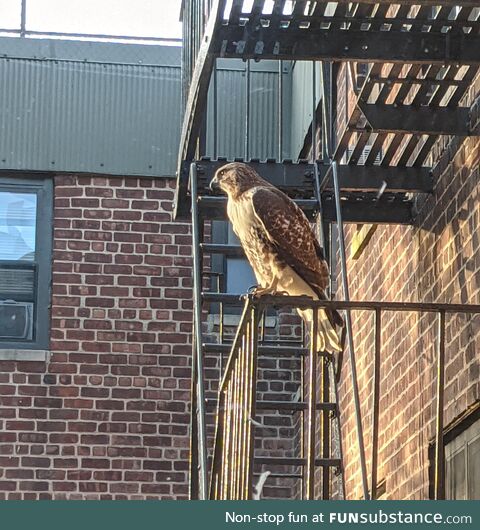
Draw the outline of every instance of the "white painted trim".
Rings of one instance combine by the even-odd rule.
[[[0,360],[21,361],[39,361],[48,362],[50,357],[50,351],[46,350],[31,350],[9,349],[0,349]]]

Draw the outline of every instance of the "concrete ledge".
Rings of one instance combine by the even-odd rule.
[[[39,361],[48,362],[50,355],[50,351],[46,350],[31,350],[9,349],[0,349],[0,360],[21,361]]]

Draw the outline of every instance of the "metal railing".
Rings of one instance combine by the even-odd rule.
[[[254,440],[252,423],[255,416],[256,379],[258,332],[259,324],[257,307],[248,300],[245,306],[220,387],[217,412],[215,440],[210,489],[210,500],[246,500],[252,498],[253,476],[253,460]]]
[[[376,499],[378,484],[377,472],[379,457],[378,441],[379,437],[380,388],[382,357],[382,315],[387,312],[410,312],[435,314],[437,319],[436,346],[436,381],[434,481],[434,499],[445,499],[444,417],[446,314],[458,314],[480,315],[480,305],[445,304],[439,303],[413,303],[366,301],[315,301],[306,297],[266,296],[259,298],[248,297],[220,389],[210,494],[211,499],[250,499],[252,494],[254,451],[254,430],[251,425],[255,420],[255,398],[256,376],[255,361],[257,349],[259,315],[267,306],[311,309],[315,314],[320,308],[330,309],[374,312],[374,324],[373,393],[370,405],[372,441],[370,448],[371,461],[369,498]],[[323,382],[317,371],[317,353],[314,328],[309,351],[307,389],[308,401],[302,409],[306,413],[305,434],[302,438],[300,458],[278,459],[281,464],[295,464],[304,468],[299,476],[302,480],[302,498],[311,499],[318,497],[329,498],[331,474],[323,473],[322,493],[317,494],[315,467],[342,467],[341,441],[338,447],[332,447],[322,435],[316,440],[316,434],[320,426],[316,417],[316,410],[332,411],[329,404],[316,403],[316,387]],[[208,301],[215,302],[218,295],[206,292],[203,297]],[[324,403],[327,395],[320,391]],[[357,381],[352,379],[351,384],[355,385]],[[263,457],[259,461],[269,461]],[[318,459],[317,452],[321,453]]]

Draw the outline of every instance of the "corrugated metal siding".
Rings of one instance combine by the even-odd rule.
[[[250,114],[249,137],[249,152],[250,158],[277,158],[279,149],[279,109],[278,96],[279,92],[278,71],[278,63],[269,61],[258,65],[252,63],[250,75]],[[233,63],[228,70],[224,63],[217,72],[217,155],[232,159],[236,157],[244,157],[245,151],[246,107],[246,93],[245,66]],[[208,103],[209,113],[207,123],[207,154],[212,157],[214,152],[213,139],[213,87],[211,83]],[[289,73],[284,73],[283,103],[284,123],[288,128],[288,122],[290,115],[290,100]],[[283,157],[289,157],[289,134],[284,133],[283,152]]]
[[[175,174],[181,125],[181,90],[180,49],[169,47],[10,38],[0,38],[0,169],[98,173],[118,175],[170,176]],[[278,158],[279,113],[278,102],[279,78],[278,61],[251,62],[250,158]],[[218,140],[217,155],[231,158],[244,156],[245,119],[245,63],[239,60],[218,60]],[[283,158],[290,158],[298,153],[290,151],[290,139],[297,138],[290,126],[292,80],[290,63],[283,63]],[[207,154],[213,156],[213,91],[210,89],[207,122]],[[294,120],[303,118],[295,101]],[[306,80],[298,76],[295,90],[301,96],[298,86]]]
[[[181,104],[180,66],[171,66],[80,62],[60,60],[40,60],[0,58],[0,169],[46,170],[127,175],[174,175],[180,134]],[[66,49],[78,43],[65,42]],[[163,47],[156,46],[160,58]]]

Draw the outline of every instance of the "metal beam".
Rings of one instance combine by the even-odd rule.
[[[397,4],[410,4],[428,6],[438,6],[442,5],[449,6],[477,7],[479,7],[478,0],[395,0],[393,3],[392,0],[358,0],[357,3],[362,4],[383,4],[390,5],[394,3]],[[347,4],[351,3],[351,0],[335,0],[339,4]]]
[[[383,199],[377,200],[342,200],[342,205],[343,219],[344,223],[365,223],[388,224],[411,224],[412,219],[411,204],[405,201]],[[226,218],[226,197],[204,196],[199,198],[199,207],[202,215],[210,220]],[[324,219],[331,222],[336,222],[335,207],[331,194],[324,194],[322,201],[324,209]],[[318,206],[318,202],[314,199],[304,199],[294,201],[311,220],[312,220]]]
[[[377,201],[359,200],[360,201],[351,200],[341,201],[343,222],[348,223],[400,224],[406,225],[411,224],[412,218],[411,203],[404,201],[390,201],[381,199]],[[323,200],[323,215],[325,220],[329,222],[336,222],[336,214],[334,201],[329,197],[330,200]]]
[[[411,192],[430,193],[433,189],[433,181],[429,167],[398,167],[339,165],[339,179],[341,192],[377,192],[383,185],[383,181],[387,183],[386,192]],[[305,163],[300,164],[250,161],[249,165],[263,178],[272,184],[284,190],[295,189],[300,189],[307,193],[313,193],[313,165]],[[217,169],[223,166],[227,161],[200,160],[196,163],[198,172],[201,176],[198,187],[207,186]],[[319,162],[318,166],[320,178],[322,182],[329,171],[330,166]],[[332,184],[327,180],[325,190],[332,190]],[[188,171],[188,164],[183,164],[183,171]]]
[[[444,107],[424,107],[369,104],[359,101],[358,104],[365,116],[373,132],[422,134],[441,135],[476,136],[480,133],[473,131],[470,125],[470,110],[465,107],[454,108]]]
[[[348,192],[375,192],[382,188],[384,182],[388,185],[384,191],[389,192],[408,192],[431,193],[433,190],[433,180],[430,168],[424,167],[394,167],[347,165],[338,165],[339,182],[341,191]],[[319,164],[320,177],[322,182],[329,171],[330,165]],[[332,190],[332,183],[330,178],[326,182],[325,190]]]
[[[282,60],[323,60],[373,62],[411,62],[431,64],[463,64],[480,65],[480,35],[460,32],[436,33],[418,32],[303,29],[268,30],[264,28],[254,29],[227,25],[219,28],[218,37],[214,44],[214,53],[221,57],[232,58],[248,58]]]

